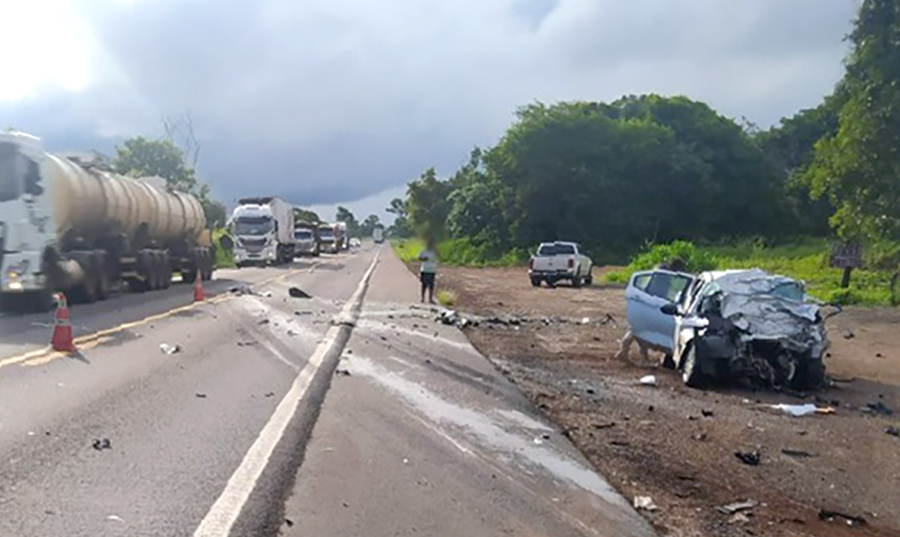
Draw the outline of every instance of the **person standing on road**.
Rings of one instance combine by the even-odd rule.
[[[428,293],[428,297],[429,303],[434,303],[434,294],[437,266],[437,260],[435,244],[433,239],[427,239],[426,246],[418,255],[418,259],[420,262],[421,302],[425,303],[426,290]]]

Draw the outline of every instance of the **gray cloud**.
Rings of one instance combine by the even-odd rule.
[[[68,150],[78,143],[111,151],[114,141],[135,133],[159,134],[159,117],[191,109],[202,144],[201,172],[212,181],[215,193],[228,200],[261,192],[279,194],[304,205],[357,200],[406,182],[430,164],[447,174],[466,159],[471,146],[493,144],[511,120],[515,106],[538,100],[585,99],[612,100],[625,93],[682,93],[708,102],[723,113],[768,125],[802,107],[814,106],[841,76],[846,34],[859,0],[526,0],[393,0],[387,3],[358,0],[139,0],[128,4],[114,0],[76,0],[102,51],[92,68],[100,78],[82,94],[49,93],[11,106],[0,102],[0,115]]]

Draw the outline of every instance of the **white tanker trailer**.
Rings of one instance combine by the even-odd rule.
[[[159,178],[131,178],[104,171],[89,163],[45,152],[39,139],[23,133],[0,132],[0,298],[38,309],[50,308],[52,292],[60,291],[70,294],[73,301],[89,302],[106,299],[114,283],[125,282],[134,291],[156,290],[171,286],[173,272],[180,272],[184,281],[192,283],[198,272],[205,281],[213,277],[214,255],[202,205],[190,194],[165,190],[165,181]]]

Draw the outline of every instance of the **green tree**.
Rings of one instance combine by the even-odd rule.
[[[426,238],[440,239],[445,235],[447,218],[450,208],[449,196],[452,190],[451,185],[447,182],[438,179],[434,168],[429,168],[416,180],[408,184],[406,205],[409,222],[415,232]]]
[[[351,211],[345,207],[341,206],[338,206],[336,214],[336,219],[338,222],[342,222],[346,223],[348,235],[352,237],[359,237],[359,223]]]
[[[374,230],[376,226],[380,225],[380,218],[374,214],[370,214],[362,223],[359,230],[360,236],[365,237],[372,236]]]
[[[846,238],[870,237],[900,239],[900,124],[900,4],[895,0],[864,0],[849,38],[853,48],[846,62],[846,72],[841,85],[847,97],[840,110],[838,132],[816,143],[814,159],[805,177],[811,186],[813,196],[827,196],[837,209],[830,223]]]
[[[406,204],[404,200],[400,198],[395,198],[391,200],[389,207],[385,211],[394,215],[394,222],[388,229],[390,235],[395,237],[406,238],[412,235],[412,231],[407,218]]]
[[[313,223],[322,222],[318,214],[311,210],[303,209],[295,206],[294,210],[294,214],[295,220],[301,221],[307,221]]]
[[[198,186],[195,170],[186,163],[184,153],[172,141],[164,139],[151,140],[140,136],[126,140],[121,146],[116,145],[116,153],[112,164],[118,173],[134,177],[149,176],[157,176],[165,179],[169,187],[182,192],[194,193]]]

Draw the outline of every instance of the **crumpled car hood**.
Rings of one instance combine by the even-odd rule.
[[[814,357],[824,351],[827,341],[823,323],[819,314],[819,306],[769,293],[778,286],[795,282],[789,278],[771,275],[761,270],[752,270],[727,274],[715,280],[721,290],[721,314],[741,331],[741,338],[745,340],[768,340],[779,341],[796,351],[812,350]]]

